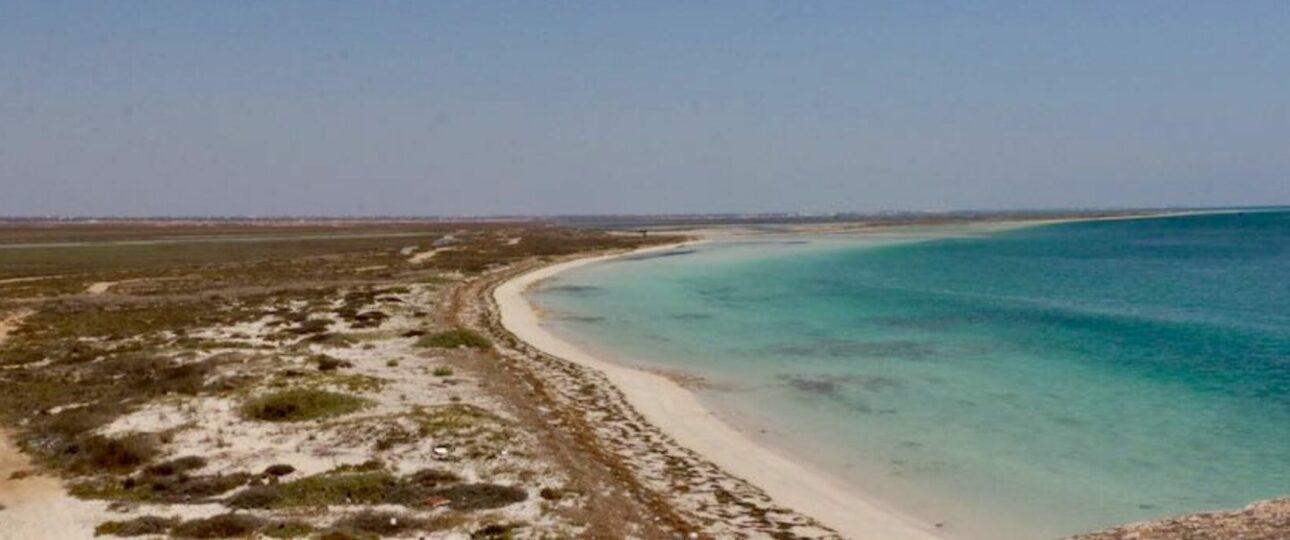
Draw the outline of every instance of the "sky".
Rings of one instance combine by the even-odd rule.
[[[0,215],[450,215],[859,211],[1290,204],[1290,2],[1084,1],[1080,2],[636,1],[241,2],[0,0]]]

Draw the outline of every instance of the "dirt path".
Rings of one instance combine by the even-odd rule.
[[[40,538],[92,538],[95,525],[101,520],[102,512],[97,505],[68,496],[57,478],[33,474],[31,461],[13,443],[9,431],[0,429],[0,540]],[[25,312],[0,319],[0,344],[30,313]]]

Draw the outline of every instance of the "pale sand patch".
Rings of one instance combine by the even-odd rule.
[[[85,293],[91,295],[100,295],[106,293],[110,288],[119,283],[116,281],[105,281],[103,282],[97,282],[93,283],[86,289]]]
[[[0,344],[4,341],[12,331],[17,329],[22,320],[30,314],[29,310],[11,314],[0,318]]]
[[[0,506],[0,539],[69,538],[93,538],[95,525],[102,519],[104,505],[76,499],[66,494],[58,480],[52,477],[32,475],[19,479],[10,479],[14,472],[31,470],[33,464],[13,445],[7,432],[0,431]]]
[[[699,453],[729,473],[742,478],[761,488],[776,502],[812,517],[850,538],[886,540],[940,538],[933,525],[921,522],[886,505],[869,495],[840,484],[821,472],[794,461],[783,454],[761,445],[722,421],[702,405],[694,394],[662,375],[611,363],[592,356],[541,328],[539,317],[524,295],[530,287],[561,272],[622,255],[606,255],[575,260],[542,268],[519,276],[498,286],[494,292],[502,323],[513,334],[541,351],[599,371],[621,390],[633,407],[649,421],[682,445]],[[678,244],[638,250],[632,254],[676,248]]]
[[[451,247],[441,247],[412,255],[408,260],[409,263],[416,264],[424,262],[434,257],[441,252],[454,250],[459,248]]]
[[[86,289],[85,294],[92,295],[102,295],[118,285],[147,282],[181,281],[188,278],[182,277],[159,277],[155,278],[139,278],[114,281],[106,281],[93,283]]]

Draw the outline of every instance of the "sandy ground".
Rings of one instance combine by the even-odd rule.
[[[119,282],[113,281],[107,281],[103,282],[95,282],[88,286],[85,292],[90,295],[100,295],[106,293],[108,290]]]
[[[454,250],[458,248],[447,248],[441,247],[414,254],[407,261],[412,264],[416,264],[424,262],[431,259],[441,252]]]
[[[128,279],[116,281],[107,281],[91,283],[86,289],[85,294],[90,295],[101,295],[107,293],[111,290],[119,285],[124,285],[136,283],[174,281],[179,281],[186,278],[180,277],[157,277],[155,278],[144,278]]]
[[[888,540],[940,538],[934,525],[920,522],[893,509],[867,494],[837,483],[824,473],[814,470],[756,442],[723,422],[701,404],[693,393],[664,376],[604,361],[588,354],[551,334],[541,327],[539,316],[523,295],[532,285],[567,270],[622,255],[607,255],[581,259],[545,267],[520,276],[497,287],[494,294],[503,325],[517,337],[544,352],[599,371],[623,392],[628,400],[646,419],[682,445],[699,453],[728,472],[744,479],[766,491],[776,502],[808,515],[850,538]],[[642,251],[670,249],[676,245],[651,248]]]
[[[24,318],[29,314],[26,312],[21,312],[2,316],[0,316],[0,344],[4,341],[12,330],[16,329],[23,318]]]
[[[90,538],[102,514],[101,505],[76,499],[66,494],[58,479],[31,474],[31,462],[13,445],[7,432],[0,430],[0,539],[65,538]],[[25,314],[0,319],[0,343],[15,328]]]
[[[16,478],[11,475],[32,470],[28,458],[12,445],[7,433],[0,431],[0,514],[0,539],[75,538],[92,538],[95,525],[103,518],[102,504],[75,499],[66,493],[57,479],[46,476],[33,475]]]
[[[578,525],[546,511],[540,489],[562,487],[565,477],[548,462],[535,458],[534,438],[514,427],[505,407],[481,391],[477,380],[466,374],[443,377],[434,368],[448,366],[444,356],[415,346],[416,338],[404,336],[405,331],[422,328],[422,317],[413,313],[433,309],[439,293],[424,284],[404,293],[385,293],[398,301],[368,305],[390,315],[380,328],[366,331],[364,346],[336,348],[313,344],[311,351],[251,358],[240,363],[248,373],[257,373],[253,358],[272,359],[274,364],[293,363],[300,372],[310,371],[306,359],[315,353],[326,353],[350,364],[342,375],[384,382],[362,390],[346,389],[342,381],[329,389],[361,394],[373,404],[359,413],[326,422],[293,425],[247,422],[237,412],[237,402],[223,396],[199,396],[184,401],[160,400],[145,405],[99,429],[104,435],[175,430],[162,450],[166,456],[199,455],[208,459],[203,474],[224,474],[259,470],[276,463],[290,463],[296,470],[291,478],[320,473],[342,464],[358,464],[377,457],[400,473],[451,464],[452,470],[470,482],[498,482],[525,487],[530,492],[525,501],[469,517],[464,531],[486,519],[520,522],[558,537],[569,537]],[[0,540],[92,538],[98,523],[147,515],[173,516],[185,519],[208,517],[225,510],[220,504],[143,503],[108,511],[108,502],[71,498],[57,477],[35,475],[39,471],[12,441],[11,433],[0,430]],[[419,407],[429,411],[441,406],[466,406],[488,411],[490,419],[481,420],[469,431],[442,431],[373,451],[372,440],[402,425],[400,414]],[[195,330],[193,336],[214,341],[240,340],[249,345],[273,345],[271,315],[259,320]],[[27,313],[0,315],[0,342],[15,329]],[[323,519],[324,524],[352,513],[354,508],[332,508]],[[435,538],[466,538],[466,531],[437,532]],[[504,446],[500,452],[477,458],[496,444]],[[246,353],[242,352],[212,351],[210,355]],[[496,443],[493,436],[503,436],[505,443]]]

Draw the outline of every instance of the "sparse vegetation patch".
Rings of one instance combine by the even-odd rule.
[[[500,419],[482,408],[464,404],[453,404],[433,407],[416,408],[410,416],[418,425],[423,435],[441,434],[451,432],[463,432],[484,426],[499,423]]]
[[[158,453],[156,437],[150,434],[135,434],[119,438],[111,438],[98,435],[89,436],[65,448],[62,453],[71,457],[71,468],[78,472],[130,472],[148,461]]]
[[[378,535],[382,537],[400,535],[410,531],[423,530],[428,529],[429,522],[409,515],[386,512],[379,512],[367,510],[344,518],[336,523],[336,528],[343,530],[354,530]]]
[[[332,417],[355,412],[371,404],[370,400],[333,392],[302,388],[286,390],[254,398],[243,405],[242,412],[246,417],[262,421],[281,422],[295,422]]]
[[[272,523],[264,527],[261,533],[268,537],[275,538],[297,538],[306,537],[314,531],[313,527],[307,523],[300,521],[291,520]]]
[[[468,511],[499,508],[527,500],[527,493],[523,490],[515,487],[490,484],[465,484],[448,487],[437,491],[434,493],[449,500],[452,507],[458,510]]]
[[[386,501],[399,484],[399,480],[387,471],[347,473],[316,475],[281,484],[277,488],[278,498],[268,506],[272,507],[309,507],[333,505],[378,504]]]
[[[141,502],[182,504],[206,502],[209,498],[220,495],[247,484],[253,477],[245,473],[238,473],[196,476],[190,476],[183,473],[165,476],[155,476],[145,473],[124,478],[108,476],[99,477],[73,484],[70,491],[81,498]]]
[[[95,527],[95,536],[108,535],[126,537],[152,535],[163,535],[179,523],[179,519],[150,516],[143,516],[135,519],[120,521],[107,521]]]
[[[642,241],[595,231],[512,224],[379,224],[315,226],[309,235],[343,234],[348,239],[253,239],[262,232],[285,237],[306,230],[295,225],[251,226],[212,223],[199,226],[114,224],[0,227],[0,244],[25,241],[80,244],[84,247],[15,250],[0,261],[0,278],[30,276],[36,279],[0,284],[0,314],[24,313],[21,324],[8,327],[0,352],[0,418],[18,446],[34,460],[31,472],[62,477],[73,496],[107,502],[74,506],[78,523],[99,523],[96,535],[196,538],[369,538],[445,533],[454,537],[505,538],[530,525],[540,537],[576,537],[589,529],[611,538],[618,531],[572,520],[553,504],[537,504],[490,512],[537,496],[537,481],[559,465],[535,452],[533,437],[514,429],[487,385],[476,384],[473,360],[491,358],[492,338],[449,321],[477,321],[470,298],[477,284],[465,276],[522,260],[596,249],[638,246]],[[409,265],[405,245],[426,246],[434,238],[452,238],[452,249],[421,263]],[[158,245],[93,245],[97,234],[104,240],[159,239]],[[320,459],[346,464],[312,476]],[[94,283],[115,283],[106,294],[85,294]],[[249,242],[212,240],[231,231]],[[362,235],[393,231],[404,231],[403,238]],[[379,414],[355,414],[379,402]],[[208,509],[216,505],[230,512],[212,517]],[[198,243],[174,240],[199,235]]]
[[[382,469],[354,471],[357,467],[338,472],[329,472],[275,485],[250,487],[235,494],[224,502],[228,507],[242,509],[264,509],[331,506],[336,505],[368,505],[393,504],[416,508],[431,507],[436,499],[445,502],[457,510],[468,511],[499,508],[527,500],[527,492],[521,488],[491,484],[460,484],[460,477],[448,471],[433,469],[424,469],[408,476],[398,477]],[[361,530],[369,530],[362,527],[352,527]]]
[[[204,519],[195,519],[181,523],[173,528],[171,532],[173,536],[181,538],[196,538],[201,539],[224,538],[239,538],[249,536],[264,525],[264,520],[252,515],[227,513]]]

